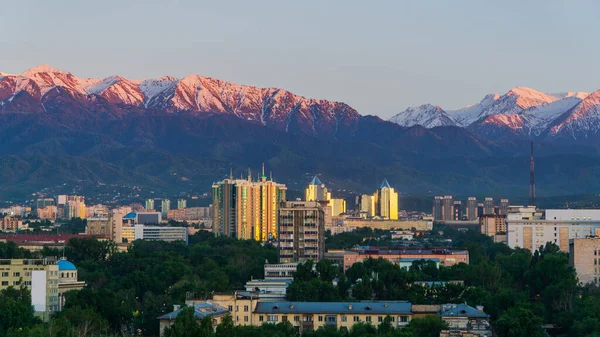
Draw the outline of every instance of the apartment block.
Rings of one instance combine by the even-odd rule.
[[[279,263],[283,263],[302,262],[308,260],[318,261],[322,259],[324,255],[324,250],[325,214],[323,208],[319,202],[297,201],[283,202],[279,210]]]
[[[585,284],[589,283],[600,284],[600,237],[588,237],[586,238],[578,238],[570,239],[569,246],[569,263],[576,271],[580,283]]]

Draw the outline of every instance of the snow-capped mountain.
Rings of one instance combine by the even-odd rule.
[[[116,75],[102,79],[77,77],[69,72],[46,65],[41,65],[30,69],[18,75],[0,73],[0,112],[17,112],[21,113],[56,112],[68,110],[81,110],[91,112],[103,112],[114,115],[153,112],[200,114],[206,113],[219,114],[230,114],[242,119],[256,122],[282,130],[293,132],[297,131],[313,135],[326,134],[336,135],[340,128],[350,131],[357,125],[360,114],[346,104],[306,98],[278,88],[258,88],[195,75],[190,75],[180,79],[168,76],[156,79],[132,80]],[[77,109],[67,106],[77,104]]]
[[[593,95],[583,92],[543,93],[534,89],[523,87],[517,87],[510,90],[505,95],[491,94],[487,95],[479,103],[455,110],[437,110],[437,115],[446,116],[458,125],[466,128],[475,133],[490,139],[527,138],[542,136],[549,137],[561,136],[576,140],[580,138],[589,138],[590,132],[595,133],[596,124],[600,133],[600,117],[593,113],[595,105]],[[418,108],[411,108],[389,120],[404,126],[412,126],[418,124],[429,128],[439,125],[434,124],[430,125],[426,116],[430,116],[434,113],[425,109],[420,116],[415,117],[415,111],[422,111]],[[586,107],[580,107],[584,103]],[[577,111],[576,115],[571,111]]]
[[[456,125],[456,122],[442,109],[438,106],[434,106],[430,104],[425,104],[418,107],[411,107],[395,115],[389,119],[390,121],[405,127],[410,127],[416,125],[420,125],[429,128],[440,126]]]
[[[597,139],[600,134],[600,90],[589,95],[567,112],[562,115],[551,123],[546,131],[548,136],[580,140]]]

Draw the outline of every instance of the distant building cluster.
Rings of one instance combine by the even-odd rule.
[[[364,218],[375,218],[391,220],[398,220],[398,193],[390,185],[385,178],[379,189],[372,194],[364,194],[360,196],[360,215]]]
[[[486,197],[482,202],[478,202],[475,197],[469,197],[464,203],[460,200],[454,200],[452,196],[435,196],[433,204],[433,216],[435,221],[474,221],[485,215],[507,215],[509,204],[509,199],[501,199],[498,205],[496,205],[494,199],[490,197]]]

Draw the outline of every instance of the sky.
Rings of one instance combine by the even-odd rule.
[[[0,14],[0,72],[18,73],[40,64],[49,64],[82,77],[106,77],[116,74],[133,79],[196,74],[259,87],[281,87],[303,96],[345,102],[364,114],[374,114],[386,119],[410,106],[429,103],[451,109],[476,103],[489,93],[504,93],[516,86],[528,86],[544,92],[593,91],[600,89],[600,66],[596,65],[600,49],[597,39],[600,34],[600,2],[579,0],[484,1],[480,0],[393,1],[315,0],[292,1],[116,0],[91,1],[41,0],[21,0],[4,2]]]

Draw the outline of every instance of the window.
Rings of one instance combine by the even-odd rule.
[[[13,272],[13,277],[20,277],[20,272]]]
[[[408,316],[399,316],[399,322],[404,322],[402,323],[408,322]]]
[[[321,322],[323,321],[323,316],[318,316],[318,321]]]
[[[18,281],[13,281],[13,286],[16,286],[20,284],[20,282]]]
[[[395,317],[394,316],[390,316],[391,320],[391,322],[395,322]]]
[[[336,322],[336,317],[334,316],[327,316],[326,319],[327,322]]]
[[[262,322],[264,321],[264,316],[262,315],[259,316],[259,321]]]
[[[229,312],[233,311],[233,306],[231,305],[228,306],[228,311],[231,311]]]
[[[244,312],[248,312],[248,306],[246,306],[248,305],[244,306]]]
[[[371,316],[367,316],[366,318],[366,322],[371,322]]]
[[[294,315],[294,320],[295,322],[299,322],[300,320],[300,318],[297,314],[295,317]]]
[[[288,319],[287,315],[283,315],[282,318],[282,322],[287,322],[288,320]]]
[[[30,281],[25,281],[24,284],[26,286],[31,286],[32,282]]]
[[[347,322],[347,316],[343,315],[345,316],[341,316],[341,321],[343,322]]]
[[[383,322],[383,317],[382,316],[378,316],[378,322]]]
[[[360,320],[359,316],[354,316],[353,319],[354,322],[360,322]]]
[[[267,317],[267,321],[270,322],[277,322],[278,320],[278,315],[276,314],[269,314]]]
[[[4,277],[8,277],[9,276],[9,272],[2,272],[1,276]]]
[[[2,281],[2,286],[8,286],[8,281]]]
[[[248,322],[248,316],[244,316],[244,322]]]

